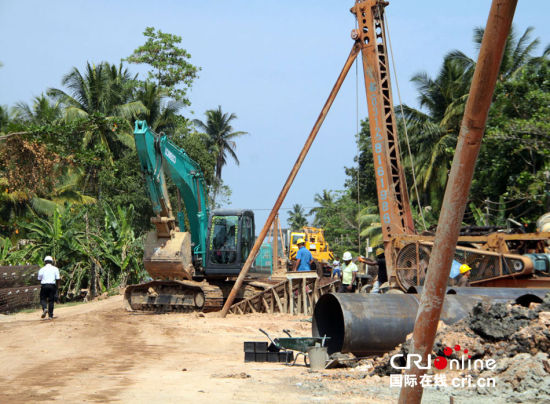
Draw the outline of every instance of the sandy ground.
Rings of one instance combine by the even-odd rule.
[[[78,402],[180,402],[187,400],[194,402],[296,402],[308,401],[312,396],[303,391],[300,381],[310,373],[303,365],[291,367],[275,363],[244,363],[243,340],[266,340],[257,328],[262,328],[274,335],[282,335],[281,329],[289,328],[297,336],[310,336],[310,323],[299,321],[304,318],[281,315],[266,315],[228,316],[225,320],[209,314],[204,317],[194,314],[153,314],[129,313],[122,309],[122,297],[116,296],[103,301],[56,309],[54,321],[41,320],[39,311],[0,317],[0,351],[2,359],[2,371],[0,375],[0,402],[34,402],[55,401]],[[327,400],[341,394],[336,393],[323,396]]]
[[[263,328],[273,336],[284,336],[282,329],[290,329],[294,336],[311,336],[311,325],[302,317],[260,314],[242,316],[230,315],[224,319],[211,314],[156,314],[128,313],[122,307],[122,296],[115,296],[106,300],[55,309],[56,320],[40,320],[40,311],[0,316],[0,403],[29,402],[124,402],[140,403],[205,402],[269,403],[334,402],[395,402],[400,389],[389,388],[389,378],[368,377],[366,371],[343,369],[312,372],[300,363],[292,367],[276,363],[244,363],[243,341],[266,340],[257,328]],[[435,392],[425,397],[424,402],[449,402],[449,395]]]

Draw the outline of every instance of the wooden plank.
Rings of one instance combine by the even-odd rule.
[[[266,313],[272,313],[272,310],[271,312],[270,307],[266,300],[264,296],[262,294],[261,299],[261,303],[262,301],[264,308],[265,306]]]
[[[293,283],[292,279],[288,279],[288,293],[289,299],[288,297],[289,307],[289,314],[293,315],[294,313],[294,298],[293,287]]]
[[[297,286],[295,292],[293,289],[293,296],[295,307],[295,312],[292,313],[294,314],[301,314],[302,308],[302,300],[301,283],[299,282],[298,281]]]
[[[320,286],[319,282],[320,284],[319,278],[317,278],[314,283],[313,296],[313,304],[315,304],[319,298],[319,294],[320,292],[319,290]]]
[[[286,273],[287,280],[288,279],[302,279],[304,278],[313,279],[318,277],[316,271],[290,271]]]
[[[254,308],[251,300],[249,300],[248,303],[248,308],[250,308],[250,309],[253,313],[257,313],[257,310]]]
[[[273,296],[278,308],[280,313],[283,313],[284,311],[283,306],[281,302],[281,300],[277,292],[278,291],[273,290]]]
[[[288,295],[286,284],[284,288],[283,299],[283,307],[284,313],[288,313],[289,308]]]
[[[302,293],[303,299],[302,297],[303,303],[303,314],[306,315],[308,314],[308,305],[307,286],[307,282],[304,278],[301,283],[302,283]]]

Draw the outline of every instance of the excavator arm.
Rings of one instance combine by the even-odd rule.
[[[198,164],[189,157],[186,153],[171,142],[165,134],[157,135],[151,130],[145,121],[136,121],[135,126],[134,136],[141,169],[144,174],[150,199],[152,203],[154,215],[151,219],[156,228],[155,234],[148,237],[150,242],[157,245],[151,254],[146,253],[146,269],[148,256],[159,252],[159,247],[164,247],[168,241],[178,245],[173,252],[173,261],[179,261],[182,255],[189,255],[188,251],[183,251],[174,239],[181,233],[187,230],[190,235],[190,244],[193,254],[193,261],[200,260],[201,267],[205,265],[206,245],[206,240],[209,210],[207,206],[207,201],[205,183],[203,175]],[[166,175],[170,177],[178,189],[178,204],[177,221],[174,215],[167,190]],[[185,214],[181,206],[181,199],[185,207]],[[189,223],[189,228],[185,229],[185,222]],[[184,261],[188,264],[189,256]]]

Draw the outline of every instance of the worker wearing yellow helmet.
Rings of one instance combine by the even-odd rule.
[[[466,264],[462,264],[459,269],[460,274],[455,279],[457,288],[458,287],[466,287],[470,286],[470,282],[469,281],[471,274],[471,267]]]
[[[301,238],[297,240],[297,244],[299,249],[296,255],[296,261],[294,267],[294,271],[311,271],[311,265],[313,262],[313,257],[311,253],[305,246],[305,239]]]

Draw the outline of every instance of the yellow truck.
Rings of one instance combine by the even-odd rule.
[[[328,244],[325,240],[324,235],[324,230],[320,228],[310,227],[303,227],[303,232],[291,232],[289,238],[289,258],[288,262],[289,270],[293,269],[298,249],[297,242],[302,237],[305,241],[305,247],[312,253],[316,267],[311,269],[321,272],[330,274],[334,257],[333,253],[330,249]]]

